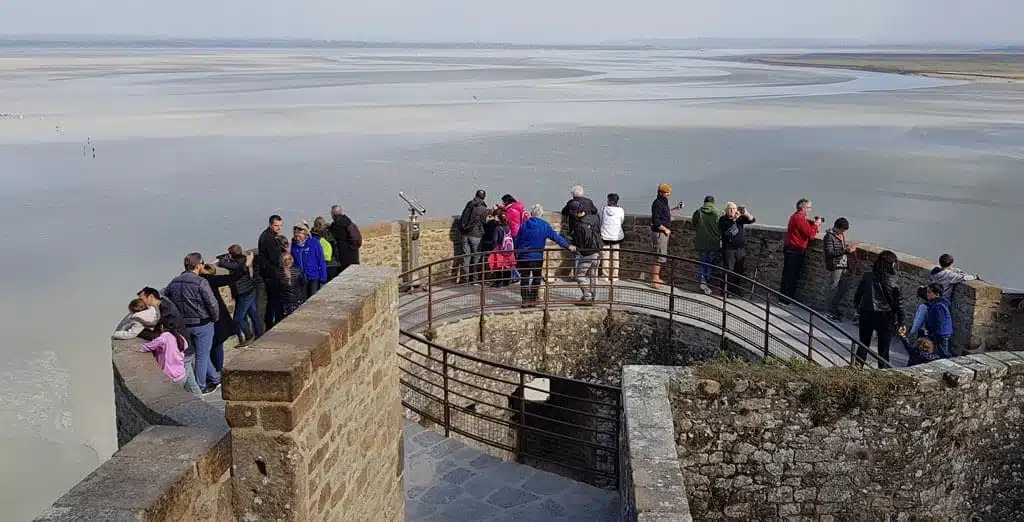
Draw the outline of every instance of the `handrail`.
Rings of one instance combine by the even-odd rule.
[[[594,305],[643,309],[702,324],[712,331],[718,331],[723,340],[741,341],[764,357],[800,357],[819,363],[837,363],[837,356],[845,362],[870,362],[886,368],[892,365],[823,314],[797,301],[790,300],[777,291],[756,280],[721,267],[678,256],[659,256],[653,252],[629,249],[616,249],[621,261],[619,268],[622,282],[602,282],[591,286],[607,296],[594,300]],[[457,277],[452,270],[462,272],[473,253],[434,261],[402,274],[406,288],[426,289],[425,296],[413,294],[399,307],[403,333],[425,326],[430,330],[440,318],[478,315],[482,316],[488,310],[506,310],[520,305],[509,300],[489,300],[488,295],[509,295],[508,290],[452,284]],[[576,287],[574,283],[551,282],[559,276],[553,272],[566,270],[567,251],[558,249],[516,251],[517,258],[529,253],[540,253],[545,258],[541,273],[543,298],[535,304],[546,312],[550,307],[574,304],[556,296],[552,292]],[[663,274],[669,284],[663,289],[625,284],[649,279],[651,266],[658,257],[665,258]],[[711,298],[696,292],[686,292],[684,287],[696,285],[699,267],[711,268],[710,286],[716,287],[718,296]],[[668,300],[666,304],[644,300],[647,296]],[[763,338],[758,347],[749,336],[753,333]],[[417,321],[410,318],[418,314],[426,316],[425,320]],[[779,304],[787,301],[789,305],[784,307]]]

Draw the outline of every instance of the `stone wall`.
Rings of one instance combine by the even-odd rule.
[[[226,364],[223,393],[226,402],[226,416],[231,429],[235,513],[243,520],[366,520],[397,521],[404,520],[402,437],[402,417],[395,351],[398,341],[397,297],[398,285],[395,270],[360,266],[348,269],[267,334]]]
[[[401,228],[398,222],[383,222],[359,228],[363,238],[363,243],[360,249],[360,263],[364,265],[395,268],[399,270],[403,268],[403,254],[401,236]]]
[[[778,369],[750,367],[718,381],[699,368],[649,372],[641,367],[626,389],[626,418],[634,477],[663,473],[674,477],[667,455],[652,457],[633,447],[634,436],[653,436],[658,430],[644,424],[663,422],[662,414],[651,415],[658,408],[630,409],[641,398],[630,388],[666,385],[674,422],[672,432],[659,435],[674,440],[686,490],[685,498],[695,520],[737,520],[789,518],[796,520],[952,520],[1016,520],[1024,510],[1024,454],[1021,450],[1022,395],[1024,391],[1024,355],[1014,351],[964,357],[886,372],[891,393],[869,396],[871,387],[846,388],[845,394],[832,396],[853,373],[843,369],[809,369],[819,374],[790,373],[792,379],[780,378]],[[641,501],[645,491],[633,484],[636,510],[657,513],[662,504]]]
[[[150,353],[140,353],[141,339],[113,341],[112,351],[117,429],[120,449],[108,460],[58,500],[36,520],[50,521],[93,520],[147,520],[151,521],[202,520],[232,520],[230,471],[231,437],[222,412],[167,379]]]

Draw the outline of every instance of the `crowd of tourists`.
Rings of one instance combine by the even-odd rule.
[[[493,207],[487,206],[486,192],[480,189],[466,205],[457,222],[464,259],[459,275],[460,283],[505,286],[518,280],[524,308],[536,305],[542,280],[543,251],[549,240],[573,253],[573,276],[581,290],[580,305],[593,304],[597,281],[615,281],[619,275],[619,250],[625,236],[622,226],[625,216],[616,193],[608,194],[605,206],[599,209],[580,186],[575,186],[561,212],[564,237],[543,218],[544,210],[540,204],[527,208],[508,193]],[[888,364],[892,339],[898,336],[906,347],[911,364],[953,356],[948,345],[954,332],[950,300],[954,285],[977,278],[956,268],[951,254],[943,254],[929,276],[929,284],[917,289],[920,304],[910,325],[905,322],[895,252],[881,251],[870,269],[855,281],[859,261],[856,244],[846,241],[851,222],[842,216],[823,235],[826,317],[837,323],[844,321],[839,307],[852,289],[859,339],[867,347],[875,337],[880,357]],[[738,276],[746,275],[746,249],[745,226],[757,221],[746,207],[728,201],[720,211],[713,196],[707,196],[691,216],[698,288],[706,294],[742,295],[738,277],[723,277],[721,269]],[[804,273],[808,248],[820,232],[826,218],[813,215],[813,202],[801,198],[789,219],[783,243],[783,265],[778,305],[791,306]],[[672,186],[660,184],[651,207],[651,249],[655,255],[648,282],[656,288],[663,288],[662,268],[668,257],[674,212],[683,209],[684,203],[670,204]],[[857,354],[862,362],[867,355],[862,348]]]
[[[197,395],[209,393],[220,387],[224,343],[235,336],[244,347],[290,314],[325,284],[358,261],[362,239],[358,226],[335,205],[329,222],[322,217],[294,224],[291,239],[282,234],[283,217],[271,215],[252,252],[235,243],[209,264],[198,251],[184,256],[183,271],[161,290],[146,286],[129,302],[128,311],[113,333],[113,339],[143,338],[142,350],[151,352],[167,377]],[[544,208],[538,203],[529,208],[507,193],[491,208],[485,190],[477,190],[456,221],[463,258],[457,283],[503,287],[518,283],[524,308],[537,305],[543,279],[544,251],[550,241],[573,253],[573,274],[581,293],[578,305],[593,305],[598,280],[609,282],[619,279],[619,249],[625,239],[624,214],[617,194],[610,193],[601,209],[576,185],[561,211],[563,235],[544,219]],[[910,355],[910,364],[952,356],[949,345],[953,330],[950,299],[955,285],[976,278],[956,268],[952,255],[943,254],[929,276],[929,284],[918,289],[919,305],[910,326],[906,326],[895,252],[882,251],[857,283],[853,300],[861,343],[867,347],[877,337],[878,355],[888,363],[892,337],[899,337]],[[692,215],[698,287],[705,294],[743,295],[739,282],[746,272],[745,226],[757,221],[747,208],[728,201],[720,211],[712,195]],[[825,232],[823,240],[827,318],[841,323],[840,305],[854,284],[858,245],[846,241],[850,221],[841,217]],[[789,220],[784,239],[782,279],[777,303],[787,307],[795,297],[806,264],[808,247],[826,220],[812,215],[813,204],[801,198]],[[668,258],[674,213],[684,208],[683,201],[671,206],[672,186],[660,184],[651,207],[650,250],[655,254],[648,282],[656,288],[663,288],[662,269]],[[235,310],[231,315],[220,290],[229,287]],[[257,295],[265,295],[265,310],[261,318],[257,310]],[[857,357],[863,362],[867,354],[861,348]]]
[[[216,391],[220,384],[225,342],[237,336],[239,346],[246,346],[295,310],[326,283],[352,265],[358,264],[362,238],[358,227],[337,205],[331,208],[331,222],[317,216],[311,229],[305,220],[293,225],[291,240],[282,234],[283,218],[279,215],[269,216],[267,228],[260,234],[255,251],[247,251],[239,244],[232,245],[209,264],[199,252],[185,255],[183,272],[172,280],[161,290],[145,286],[129,304],[129,313],[121,321],[112,335],[114,339],[140,338],[147,341],[140,350],[151,352],[166,376],[193,394],[202,395]],[[220,290],[227,287],[234,302],[234,315],[230,313]],[[261,318],[257,311],[257,295],[265,296],[265,312]]]

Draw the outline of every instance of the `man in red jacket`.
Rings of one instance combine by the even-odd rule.
[[[806,258],[806,251],[810,242],[818,233],[823,218],[817,217],[812,221],[808,218],[813,209],[812,203],[806,199],[800,199],[796,205],[796,211],[790,216],[784,241],[784,264],[780,291],[785,297],[794,298],[796,293],[799,280],[803,270]],[[783,299],[779,302],[784,305],[789,304],[789,299]]]

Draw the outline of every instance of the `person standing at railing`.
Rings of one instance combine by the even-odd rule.
[[[462,257],[461,282],[468,284],[482,283],[483,256],[481,252],[481,244],[484,233],[485,220],[490,211],[486,203],[486,192],[482,190],[477,190],[473,199],[466,204],[460,216],[457,224],[461,237]]]
[[[753,215],[748,213],[746,207],[742,207],[742,211],[734,202],[727,202],[724,214],[719,218],[718,225],[721,241],[722,267],[741,276],[745,273],[745,225],[754,223],[756,219]],[[740,295],[740,289],[737,283],[729,283],[728,293],[735,295]]]
[[[661,267],[667,260],[669,239],[671,232],[672,211],[681,209],[685,206],[681,200],[674,209],[669,206],[668,198],[672,192],[672,187],[667,184],[659,184],[657,195],[652,203],[651,212],[651,223],[652,247],[658,256],[652,267],[650,283],[657,288],[665,283],[660,276]]]
[[[891,251],[886,250],[879,254],[871,271],[864,274],[855,293],[854,302],[860,314],[859,327],[859,340],[865,347],[869,347],[873,335],[877,334],[879,356],[888,364],[890,344],[894,334],[901,325],[905,324],[902,297],[896,272],[897,256]],[[863,365],[867,354],[866,348],[857,348],[857,360]],[[879,360],[879,368],[885,367]]]
[[[624,237],[623,224],[625,215],[623,209],[618,205],[619,195],[611,192],[607,197],[607,205],[601,209],[601,238],[606,248],[601,253],[601,265],[602,277],[610,281],[618,280],[619,260],[619,250]]]
[[[806,260],[806,252],[810,242],[818,234],[820,225],[824,222],[824,218],[816,217],[812,220],[807,219],[813,209],[811,201],[801,198],[796,205],[796,211],[790,216],[784,241],[784,261],[782,279],[780,292],[788,299],[780,299],[779,304],[786,305],[790,304],[790,299],[795,299],[797,288]]]
[[[264,286],[266,300],[264,316],[264,329],[269,330],[283,317],[280,290],[277,286],[276,272],[280,267],[281,250],[277,238],[282,229],[283,221],[281,216],[276,214],[269,217],[268,226],[260,235],[258,240],[257,259],[259,269],[257,283],[257,291],[260,284]]]
[[[850,271],[854,266],[856,258],[856,244],[846,244],[846,234],[850,227],[849,221],[844,217],[840,217],[834,222],[834,227],[828,230],[824,237],[824,248],[825,268],[829,275],[828,281],[829,287],[827,302],[829,319],[836,322],[840,322],[842,317],[839,311],[839,305],[848,292],[851,285],[850,280]]]
[[[709,195],[705,197],[703,205],[693,213],[691,223],[695,230],[695,247],[698,261],[702,264],[698,264],[698,277],[701,290],[707,295],[711,295],[712,291],[708,283],[712,281],[714,267],[718,264],[718,257],[721,250],[721,233],[719,227],[719,222],[722,214],[715,206],[715,198]]]
[[[571,188],[571,199],[567,201],[561,212],[563,220],[563,226],[575,216],[571,211],[570,206],[574,203],[578,203],[583,206],[585,212],[589,215],[598,215],[598,209],[591,199],[584,196],[586,190],[581,186],[577,185]]]
[[[521,294],[524,307],[535,306],[539,296],[539,290],[542,280],[542,270],[544,255],[547,240],[551,240],[560,246],[571,251],[575,250],[563,236],[556,232],[548,222],[543,219],[544,208],[539,204],[531,206],[529,219],[523,222],[514,240],[521,280]]]
[[[517,234],[520,227],[530,216],[523,203],[518,201],[509,194],[502,195],[502,204],[498,206],[503,213],[507,221],[513,239]]]
[[[570,219],[572,243],[575,247],[578,255],[577,259],[575,276],[582,293],[580,304],[589,305],[593,303],[595,299],[594,287],[598,265],[603,245],[600,232],[601,224],[600,220],[595,214],[589,214],[585,206],[577,202],[572,202],[568,207],[571,215],[575,215],[576,219]]]

